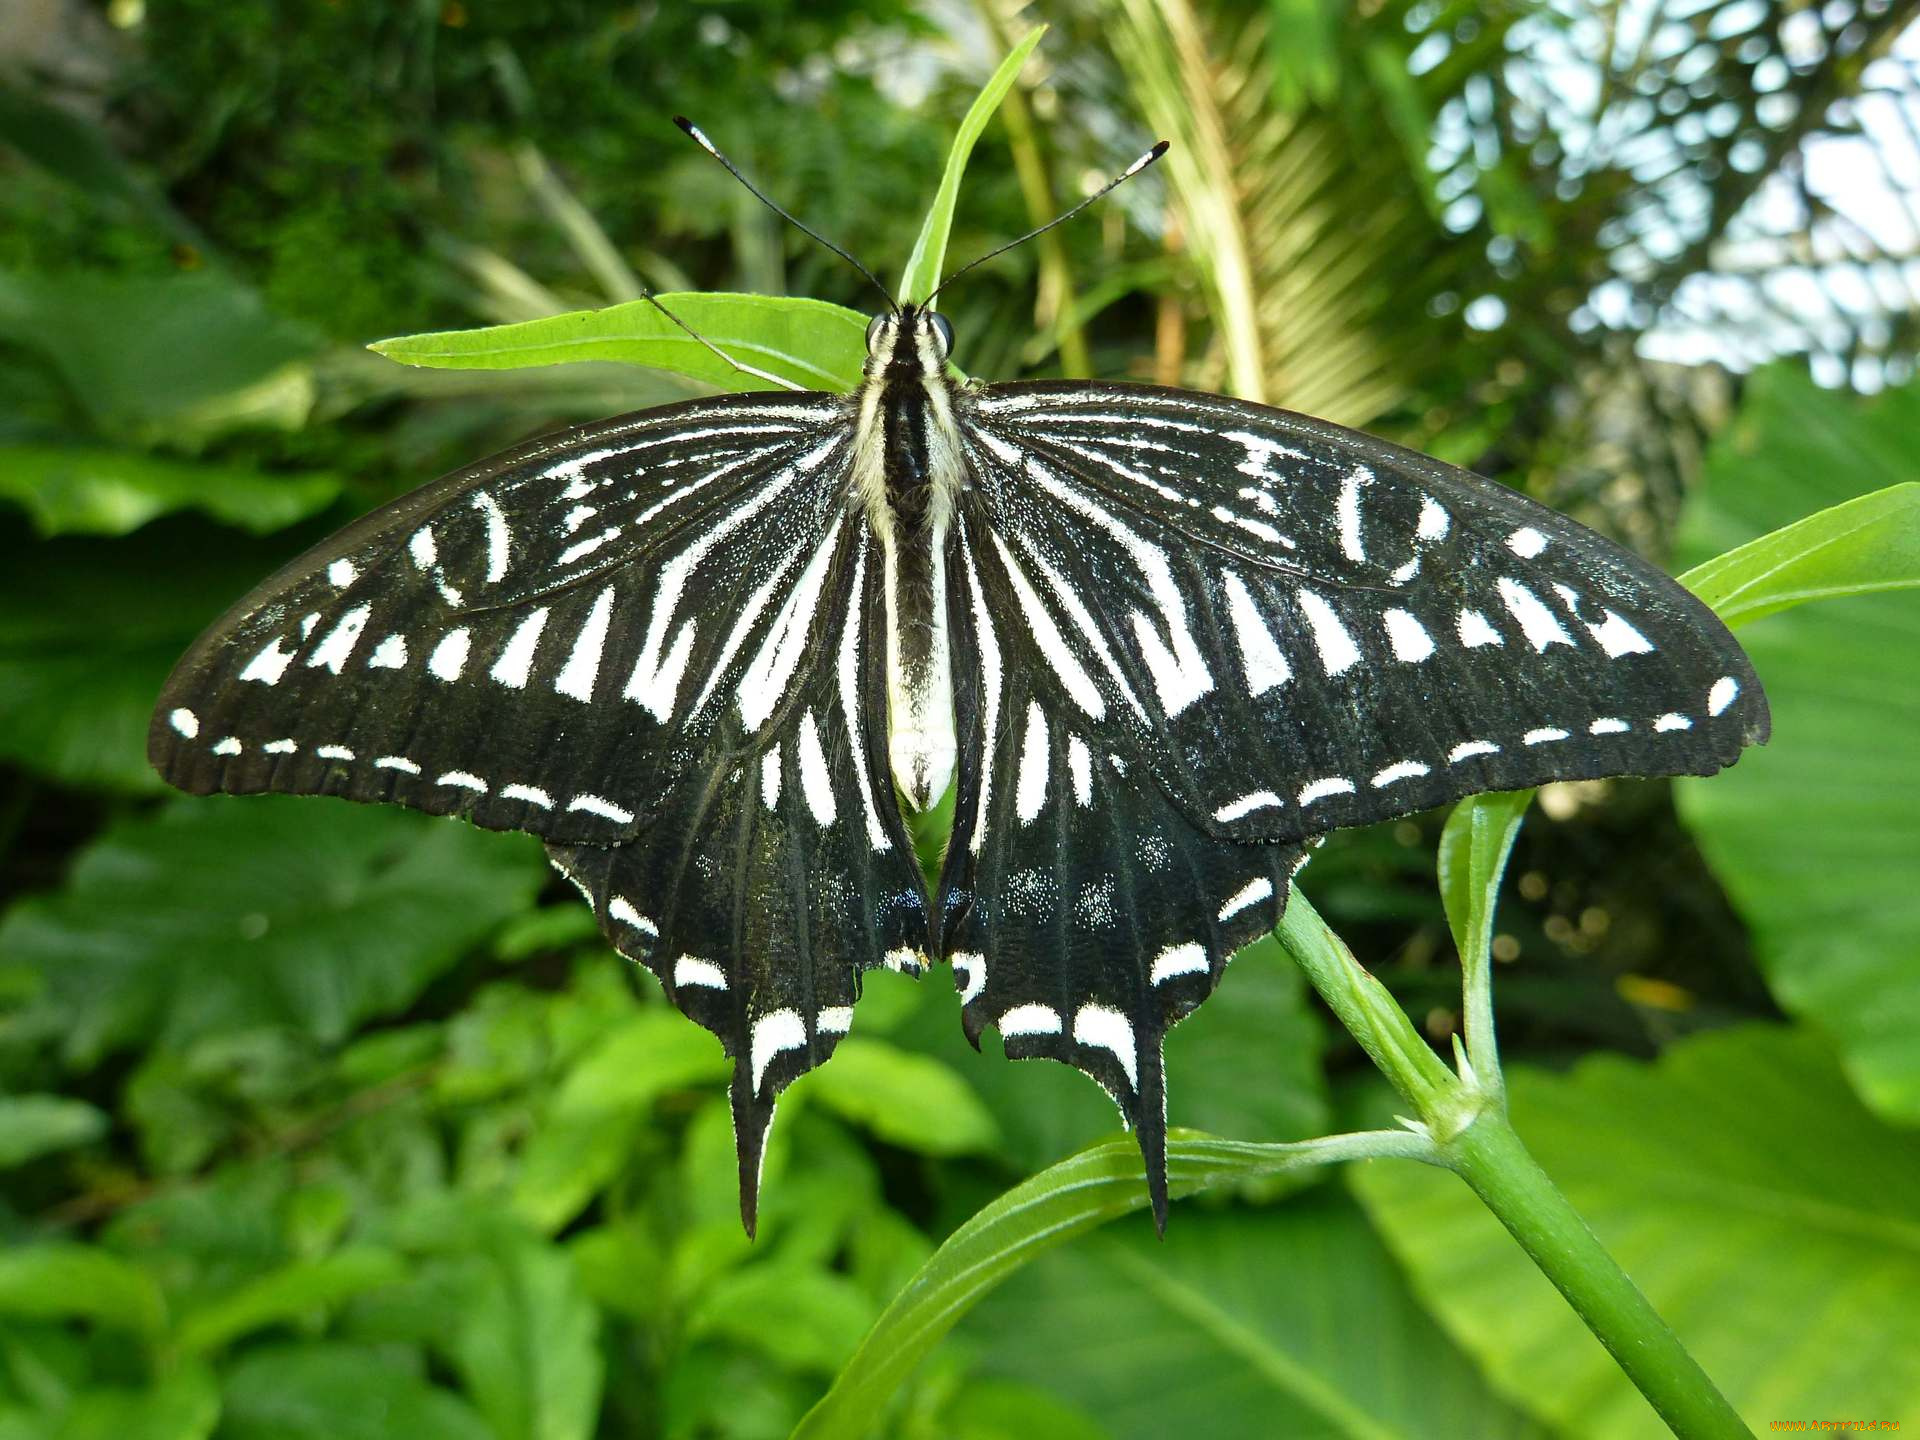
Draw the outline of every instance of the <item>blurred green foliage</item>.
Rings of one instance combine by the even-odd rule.
[[[514,838],[328,802],[162,800],[141,756],[147,711],[170,662],[231,599],[352,514],[539,428],[688,394],[687,378],[602,364],[483,372],[402,368],[360,349],[380,337],[548,317],[657,288],[779,292],[868,309],[858,275],[772,220],[665,122],[691,113],[781,200],[889,276],[906,264],[956,121],[1002,48],[1037,17],[1054,23],[1007,124],[987,127],[958,205],[950,260],[987,250],[1169,132],[1175,155],[1085,221],[1005,257],[944,298],[972,374],[1118,373],[1253,392],[1429,446],[1665,555],[1693,491],[1684,551],[1697,560],[1826,505],[1913,477],[1911,389],[1866,402],[1812,387],[1792,364],[1728,387],[1634,355],[1685,259],[1662,260],[1619,331],[1577,318],[1649,192],[1626,163],[1589,155],[1571,185],[1566,145],[1512,118],[1532,5],[1112,2],[923,11],[903,5],[259,5],[46,3],[0,54],[0,1339],[0,1438],[765,1436],[787,1434],[941,1239],[1010,1184],[1112,1131],[1112,1107],[1076,1074],[967,1050],[948,985],[873,975],[840,1056],[787,1093],[769,1153],[758,1244],[740,1234],[719,1047],[601,944],[585,911]],[[1912,1283],[1920,918],[1912,911],[1913,605],[1892,595],[1760,621],[1747,633],[1780,717],[1774,746],[1672,803],[1663,785],[1561,786],[1519,838],[1494,953],[1519,1126],[1751,1418],[1911,1413],[1916,1342],[1892,1321]],[[1135,1216],[1037,1263],[968,1319],[873,1423],[907,1438],[1167,1434],[1646,1435],[1647,1414],[1457,1183],[1377,1161],[1352,1182],[1253,1181],[1177,1208],[1164,1244]],[[1172,1121],[1246,1141],[1315,1136],[1380,1108],[1357,1052],[1266,943],[1169,1042]],[[1317,902],[1438,1043],[1461,1024],[1431,818],[1331,840],[1304,877]],[[1804,131],[1749,123],[1770,31],[1725,30],[1709,87],[1648,62],[1598,104],[1658,95],[1661,125],[1730,101],[1749,119],[1688,149],[1714,235]],[[1863,83],[1839,49],[1791,70],[1808,112]],[[1859,21],[1877,45],[1911,14],[1891,5]],[[1761,147],[1757,169],[1725,163],[1741,138]],[[1506,321],[1467,323],[1482,296]]]

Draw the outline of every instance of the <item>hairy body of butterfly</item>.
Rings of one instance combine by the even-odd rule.
[[[873,323],[865,379],[855,395],[738,395],[675,405],[546,438],[444,479],[362,519],[270,579],[201,637],[170,678],[150,731],[150,758],[168,780],[193,792],[291,791],[397,803],[540,836],[619,950],[650,966],[675,1004],[727,1045],[747,1228],[775,1097],[848,1032],[863,970],[951,962],[970,1039],[996,1026],[1011,1056],[1066,1060],[1109,1089],[1141,1142],[1157,1221],[1166,1216],[1163,1034],[1216,987],[1230,953],[1274,926],[1308,842],[1326,831],[1559,778],[1713,772],[1768,734],[1766,701],[1743,653],[1709,610],[1644,561],[1525,498],[1436,461],[1322,421],[1199,394],[1112,383],[957,384],[948,374],[946,321],[910,305]],[[928,805],[956,784],[955,828],[936,893],[926,893],[895,794]]]

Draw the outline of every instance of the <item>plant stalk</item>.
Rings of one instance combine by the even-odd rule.
[[[1489,1109],[1441,1146],[1444,1161],[1464,1180],[1559,1291],[1680,1440],[1751,1440],[1753,1435],[1708,1376],[1531,1155],[1502,1112]]]

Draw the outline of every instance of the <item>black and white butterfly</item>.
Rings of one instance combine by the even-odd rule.
[[[1156,1221],[1166,1218],[1164,1032],[1210,995],[1233,951],[1272,928],[1313,837],[1484,792],[1592,776],[1713,773],[1769,733],[1766,701],[1744,653],[1709,610],[1647,562],[1504,487],[1361,433],[1264,405],[1112,382],[959,383],[949,376],[950,325],[931,309],[904,304],[872,322],[864,379],[855,394],[738,394],[668,406],[545,437],[440,480],[354,523],[265,582],[198,640],[169,679],[149,734],[150,759],[171,783],[196,793],[281,791],[384,801],[539,835],[618,949],[650,966],[677,1007],[719,1036],[729,1053],[744,1219],[752,1230],[765,1135],[782,1087],[828,1058],[850,1026],[863,972],[951,963],[970,1039],[995,1026],[1010,1056],[1066,1060],[1106,1087],[1141,1141]],[[927,893],[902,816],[938,799],[957,785],[954,832],[937,889]]]

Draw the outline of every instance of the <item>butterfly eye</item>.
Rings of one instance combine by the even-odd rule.
[[[951,353],[954,337],[952,326],[944,315],[934,313],[930,319],[931,326],[939,345],[942,358]]]
[[[875,352],[887,317],[875,316],[870,322],[866,331],[866,346],[870,354]]]

